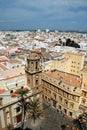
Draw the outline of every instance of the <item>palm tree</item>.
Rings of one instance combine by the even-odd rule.
[[[31,118],[32,118],[35,124],[36,119],[39,118],[39,117],[41,113],[42,108],[41,110],[41,103],[40,105],[39,99],[33,98],[34,99],[30,99],[28,107],[29,109],[29,113]]]
[[[16,92],[18,95],[19,101],[18,105],[19,105],[22,111],[22,123],[21,128],[22,130],[24,126],[24,122],[27,109],[27,103],[25,97],[29,90],[27,89],[23,89],[23,87],[18,89],[17,88]]]

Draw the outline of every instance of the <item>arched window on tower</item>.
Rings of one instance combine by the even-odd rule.
[[[36,71],[38,68],[38,62],[36,62]]]

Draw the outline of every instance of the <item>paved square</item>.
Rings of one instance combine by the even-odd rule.
[[[46,104],[44,104],[44,108],[46,109],[44,109],[42,118],[37,120],[38,122],[36,126],[32,125],[31,125],[30,121],[31,123],[31,119],[29,119],[25,124],[25,128],[26,126],[33,129],[34,130],[61,130],[61,125],[65,124],[69,124],[72,125],[72,121],[69,119],[65,117],[63,117],[63,115],[55,110],[55,109],[49,106],[48,108]]]

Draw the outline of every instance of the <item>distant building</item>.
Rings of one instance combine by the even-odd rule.
[[[68,65],[68,72],[75,75],[80,75],[80,69],[81,71],[84,66],[84,60],[85,56],[82,54],[78,53],[66,52],[65,55],[65,59],[67,59],[69,64]]]

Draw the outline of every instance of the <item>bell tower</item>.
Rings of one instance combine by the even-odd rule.
[[[32,90],[34,92],[38,92],[38,90],[41,90],[41,78],[42,70],[40,66],[40,59],[39,54],[38,54],[34,51],[29,51],[29,54],[26,59],[26,63],[25,72],[26,76],[27,84]]]

